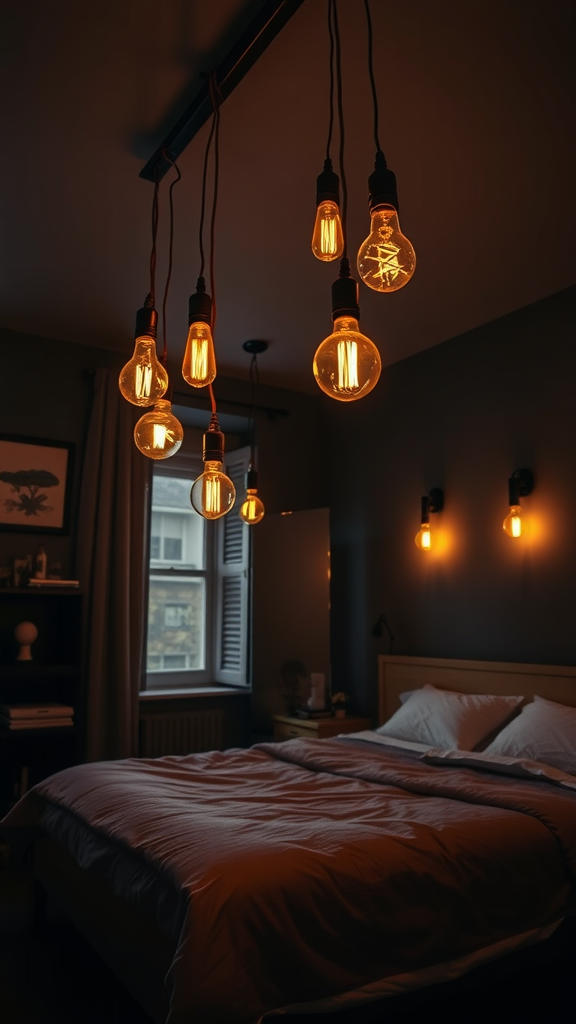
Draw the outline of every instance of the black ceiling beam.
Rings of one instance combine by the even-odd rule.
[[[215,71],[217,85],[223,102],[230,94],[305,0],[265,0],[260,10]],[[151,181],[160,180],[172,165],[164,154],[168,152],[175,161],[212,114],[212,107],[209,84],[207,80],[161,144],[140,172],[140,177]]]

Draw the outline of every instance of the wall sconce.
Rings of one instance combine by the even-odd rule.
[[[444,495],[442,490],[438,488],[432,488],[427,496],[422,496],[421,501],[421,526],[415,538],[415,543],[418,548],[423,551],[429,551],[432,545],[429,517],[431,513],[436,513],[441,512],[444,506]]]
[[[519,538],[525,530],[525,525],[521,513],[520,498],[528,495],[532,492],[534,484],[533,475],[530,470],[525,468],[514,471],[508,480],[510,510],[503,522],[503,530],[512,538]]]

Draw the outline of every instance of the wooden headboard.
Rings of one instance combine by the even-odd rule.
[[[536,694],[552,701],[576,707],[576,666],[549,666],[543,665],[386,655],[380,655],[378,660],[379,676],[379,725],[387,720],[400,706],[399,693],[429,684],[445,689],[466,693],[480,693],[506,695],[524,695],[528,703]]]

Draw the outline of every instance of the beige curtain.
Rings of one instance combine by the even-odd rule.
[[[82,477],[76,562],[77,574],[84,592],[85,710],[86,751],[88,761],[136,756],[138,749],[138,697],[142,670],[146,583],[146,552],[151,464],[136,448],[133,438],[134,423],[142,412],[125,401],[119,393],[117,373],[99,368],[93,376],[94,393]]]

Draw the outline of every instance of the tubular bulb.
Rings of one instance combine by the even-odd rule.
[[[369,338],[360,333],[357,319],[350,316],[342,315],[334,319],[334,331],[319,346],[313,359],[313,370],[314,376],[321,390],[331,397],[341,401],[351,401],[364,397],[375,387],[381,372],[381,359],[377,348]]]
[[[429,551],[431,547],[431,539],[430,524],[427,522],[423,522],[415,538],[415,543],[418,548],[423,551]]]
[[[312,252],[317,259],[327,262],[332,261],[341,257],[344,249],[344,241],[339,206],[334,200],[324,200],[318,204],[312,238]]]
[[[519,538],[524,531],[525,525],[521,513],[521,509],[520,505],[511,505],[508,515],[505,518],[503,522],[503,528],[507,535],[513,538]]]
[[[392,205],[384,204],[374,208],[371,213],[371,232],[359,248],[357,260],[358,273],[366,285],[376,291],[386,293],[398,290],[408,283],[414,273],[416,262],[416,255],[412,244],[401,232],[397,211]]]
[[[193,387],[200,388],[212,383],[216,376],[216,364],[214,344],[210,325],[201,321],[191,322],[189,329],[182,367],[182,376]]]
[[[195,510],[205,518],[210,520],[219,518],[228,512],[234,504],[236,494],[234,484],[223,471],[221,461],[207,460],[203,472],[196,480],[192,486],[190,496],[191,503]]]
[[[151,406],[166,393],[168,386],[168,373],[156,356],[156,328],[157,314],[153,308],[143,307],[137,314],[135,348],[131,359],[122,369],[119,376],[119,388],[122,395],[128,402],[140,407]]]
[[[134,429],[134,438],[137,448],[146,456],[154,460],[165,459],[175,454],[179,449],[183,440],[183,428],[180,422],[171,412],[171,402],[160,398],[155,404],[153,410],[143,415],[138,421]]]

